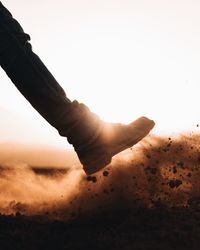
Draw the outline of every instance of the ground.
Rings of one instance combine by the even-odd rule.
[[[77,249],[111,249],[115,250],[142,249],[146,250],[149,249],[157,250],[155,249],[199,249],[200,243],[200,211],[192,209],[176,209],[168,210],[161,208],[155,209],[144,209],[124,211],[111,211],[107,213],[80,219],[69,222],[43,222],[35,218],[30,219],[22,216],[13,217],[5,216],[0,217],[0,241],[1,249],[28,249],[32,250],[41,249],[68,249],[72,250]]]

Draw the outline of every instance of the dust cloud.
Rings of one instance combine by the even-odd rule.
[[[143,207],[147,208],[160,207],[170,208],[177,207],[200,207],[200,135],[191,133],[190,134],[161,137],[152,135],[147,137],[135,146],[114,157],[112,163],[103,170],[94,176],[86,177],[79,164],[70,168],[60,168],[34,167],[24,163],[2,163],[0,169],[0,213],[8,215],[34,216],[46,219],[69,220],[83,215],[94,214],[111,210],[131,209],[137,207]]]

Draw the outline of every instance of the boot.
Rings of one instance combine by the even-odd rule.
[[[122,124],[118,123],[107,123],[99,119],[99,117],[90,111],[87,106],[86,106],[75,101],[71,105],[73,117],[74,115],[78,119],[74,122],[72,127],[62,131],[60,129],[60,133],[62,136],[66,136],[70,144],[72,144],[87,175],[93,174],[102,169],[111,162],[113,156],[122,151],[134,145],[144,138],[151,130],[155,125],[153,121],[145,117],[141,117],[133,122],[127,125]]]

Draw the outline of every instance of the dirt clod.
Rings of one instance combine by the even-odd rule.
[[[87,181],[92,181],[90,182],[96,183],[97,181],[97,180],[96,176],[87,176]]]
[[[106,169],[103,173],[103,176],[107,177],[109,174],[109,173]]]
[[[181,184],[182,186],[182,181],[177,179],[173,180],[170,180],[169,183],[170,188],[178,188]]]

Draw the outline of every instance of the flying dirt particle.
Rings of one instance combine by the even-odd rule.
[[[182,152],[183,150],[183,146],[182,145],[179,147]]]
[[[178,162],[177,165],[181,167],[183,170],[184,166],[184,163],[182,162]]]
[[[15,215],[16,217],[20,217],[21,215],[21,214],[18,210]]]
[[[155,175],[157,172],[157,168],[153,167],[148,167],[147,166],[146,171],[148,171],[152,174]]]
[[[171,147],[172,143],[171,140],[170,143],[169,142],[167,146],[168,148]]]
[[[195,125],[198,127],[199,127],[199,124]]]
[[[109,174],[109,172],[105,170],[103,173],[103,176],[107,177]]]
[[[165,152],[165,153],[169,151],[168,147],[167,149],[165,148],[164,147],[163,152]]]
[[[170,180],[168,184],[169,184],[170,188],[178,188],[181,184],[182,186],[182,181],[177,179],[173,180]]]
[[[193,175],[189,172],[187,176],[190,177]]]
[[[148,154],[145,156],[149,159],[152,157],[150,156],[152,155]]]
[[[157,172],[157,168],[151,168],[150,170],[151,174],[155,175]]]
[[[173,173],[176,174],[177,173],[177,169],[175,165],[173,168]]]
[[[97,180],[96,176],[87,176],[87,181],[92,181],[90,182],[96,183],[97,181]]]

